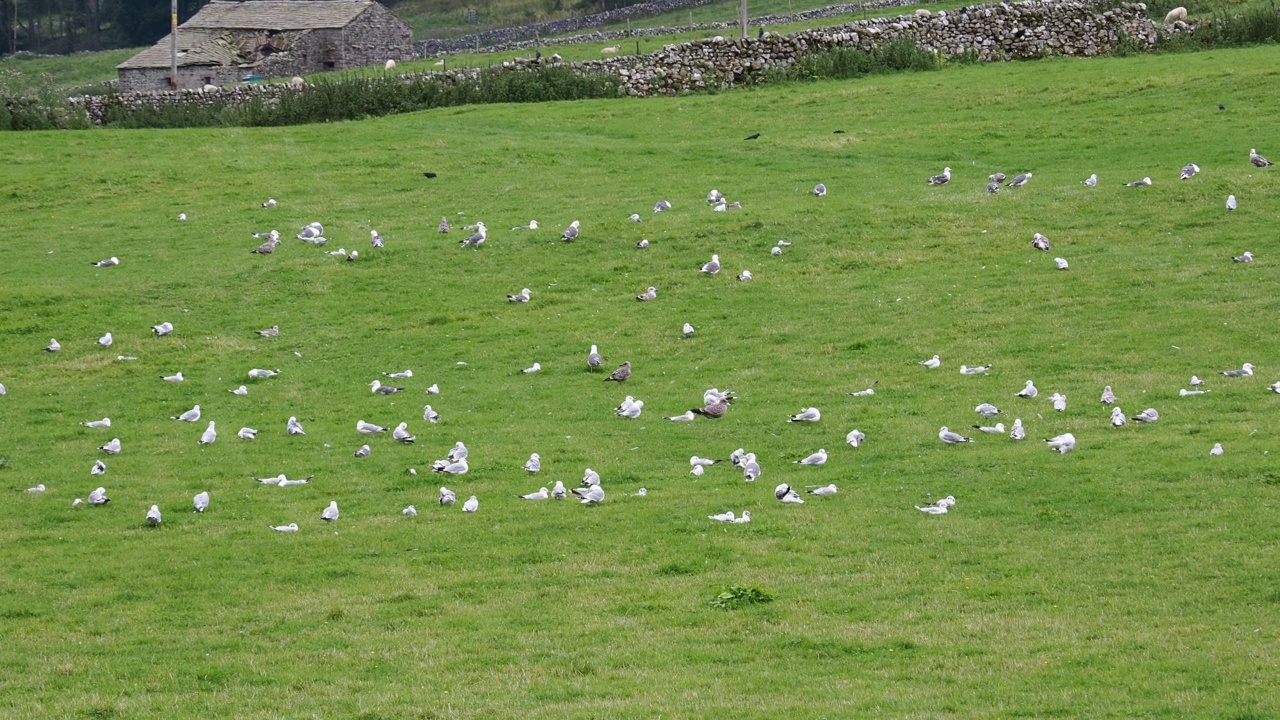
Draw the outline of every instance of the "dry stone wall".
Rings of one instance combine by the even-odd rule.
[[[856,48],[866,51],[900,38],[907,38],[944,57],[972,51],[982,61],[1025,59],[1050,55],[1091,56],[1113,53],[1124,39],[1138,48],[1152,48],[1161,32],[1192,32],[1194,28],[1183,23],[1159,27],[1148,18],[1144,4],[1127,4],[1100,12],[1079,0],[1043,1],[966,8],[952,13],[940,12],[869,20],[790,34],[766,34],[761,38],[735,39],[717,38],[667,46],[657,53],[565,64],[556,56],[506,62],[489,71],[521,73],[545,65],[565,65],[581,73],[611,73],[620,79],[623,93],[632,96],[649,96],[728,87],[756,82],[771,70],[786,68],[802,56],[835,48]],[[84,108],[93,122],[100,123],[109,107],[118,106],[130,110],[187,102],[231,107],[258,100],[271,102],[292,89],[282,85],[254,85],[204,91],[74,97],[71,102]],[[458,82],[475,77],[481,70],[461,69],[423,74],[443,82]],[[405,79],[421,79],[422,75],[405,75]]]

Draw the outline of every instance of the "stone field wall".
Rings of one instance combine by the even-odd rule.
[[[733,86],[755,82],[771,70],[785,68],[804,55],[836,48],[871,49],[896,39],[906,38],[944,57],[972,51],[982,61],[1026,59],[1051,55],[1092,56],[1113,53],[1124,39],[1140,49],[1153,47],[1160,32],[1191,32],[1193,28],[1180,22],[1160,27],[1147,18],[1144,4],[1127,4],[1097,13],[1092,5],[1072,0],[1057,2],[1038,0],[1033,2],[974,7],[951,13],[942,12],[859,21],[835,27],[744,39],[715,38],[667,46],[657,53],[564,64],[555,56],[504,63],[485,72],[520,72],[546,65],[562,64],[583,73],[606,73],[619,77],[624,94],[642,97]],[[71,103],[84,107],[93,122],[100,123],[108,107],[142,108],[181,103],[233,106],[264,98],[268,102],[293,89],[283,85],[254,85],[201,91],[73,97]],[[461,69],[400,77],[415,80],[425,77],[456,83],[474,77],[480,69]]]

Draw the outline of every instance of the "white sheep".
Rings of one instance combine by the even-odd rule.
[[[215,85],[211,84],[205,84],[202,89],[202,92],[206,93],[217,92],[219,88]]]
[[[927,9],[922,8],[915,10],[915,16],[922,18],[927,18],[931,17],[932,13]]]
[[[296,90],[301,90],[306,87],[306,83],[304,79],[300,76],[296,76],[291,79],[289,84]]]
[[[601,49],[601,54],[616,54],[619,50],[621,46],[616,45],[607,47]]]
[[[1187,11],[1185,7],[1180,6],[1171,10],[1165,17],[1164,24],[1170,24],[1176,21],[1181,21],[1185,22],[1187,18]]]
[[[388,59],[385,63],[385,70],[390,71],[394,70],[396,66],[396,61],[393,59]]]

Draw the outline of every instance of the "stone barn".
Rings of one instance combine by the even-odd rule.
[[[411,30],[385,7],[371,0],[250,0],[243,2],[213,0],[178,28],[178,88],[197,88],[240,81],[244,76],[286,77],[330,70],[348,69],[414,58]],[[120,92],[154,91],[170,89],[171,38],[167,36],[158,43],[117,66]]]

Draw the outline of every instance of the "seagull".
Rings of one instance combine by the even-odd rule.
[[[426,393],[430,395],[440,395],[440,390],[437,384],[433,384],[426,389]]]
[[[986,190],[988,193],[995,194],[999,192],[1000,186],[998,182],[990,181],[986,186]]]
[[[171,419],[193,423],[199,421],[201,414],[200,406],[197,404],[191,409],[182,413],[178,416],[171,416]]]
[[[849,393],[850,396],[861,397],[875,396],[875,392],[874,388],[878,381],[874,381],[867,389]]]
[[[828,455],[825,449],[819,449],[818,451],[798,461],[793,461],[793,464],[801,464],[813,466],[821,466],[827,461]]]
[[[1210,456],[1222,456],[1224,453],[1223,448],[1221,443],[1215,443],[1209,453]]]
[[[269,328],[255,331],[258,336],[265,337],[276,337],[279,333],[279,325],[275,325]]]
[[[741,516],[730,521],[733,524],[748,524],[751,520],[751,514],[749,510],[744,510]]]
[[[755,453],[749,453],[744,456],[742,463],[743,473],[745,482],[753,482],[762,475],[762,469],[757,461]]]
[[[442,234],[447,234],[450,230],[449,224],[446,216],[442,216],[442,218],[438,226],[438,232]]]
[[[705,263],[701,267],[701,272],[712,275],[716,274],[720,271],[721,267],[718,255],[713,253],[711,260]]]
[[[999,183],[1005,181],[1008,177],[1003,173],[997,172],[989,176],[989,181],[995,182]]]
[[[1202,386],[1205,382],[1203,380],[1194,375],[1190,378],[1190,384],[1194,387]]]
[[[46,491],[46,486],[42,483],[35,486],[27,489],[26,492],[29,493],[42,493]]]
[[[946,426],[942,426],[938,434],[939,439],[946,444],[971,443],[973,440],[951,431]]]
[[[240,396],[244,396],[248,394],[247,388],[244,384],[234,389],[229,390],[230,393]]]
[[[476,232],[461,241],[460,245],[464,247],[468,246],[477,247],[485,242],[487,235],[487,230],[483,222],[476,222]],[[440,227],[447,227],[443,221]]]
[[[262,203],[262,208],[269,208],[277,206],[277,201],[273,198],[268,198],[268,200]]]
[[[179,371],[179,372],[172,375],[165,376],[161,376],[161,379],[168,382],[179,383],[184,381],[183,373]]]
[[[1020,187],[1026,185],[1033,176],[1031,172],[1023,173],[1016,176],[1007,183],[1007,187]]]
[[[814,407],[804,408],[797,414],[790,417],[788,422],[818,422],[821,418],[821,414],[818,408]]]
[[[282,473],[278,478],[277,486],[282,488],[287,487],[299,486],[309,484],[315,476],[309,476],[305,478],[297,479],[287,479]]]
[[[726,391],[722,392],[715,388],[711,388],[704,392],[703,399],[705,405],[712,405],[726,400],[731,402],[735,397],[733,391]]]
[[[237,437],[241,439],[251,440],[256,439],[257,429],[246,427],[242,427],[237,433]]]
[[[846,435],[846,443],[855,448],[859,447],[861,443],[865,440],[865,434],[861,431],[857,429],[853,429]]]
[[[689,462],[691,466],[710,466],[715,464],[720,461],[713,459],[700,457],[700,456],[695,455],[691,457]]]
[[[431,405],[424,405],[423,419],[432,423],[439,422],[440,414],[432,409]]]
[[[43,349],[47,352],[57,352],[61,350],[61,346],[59,342],[55,339],[51,338],[49,345]]]
[[[1159,420],[1159,412],[1153,408],[1148,408],[1132,418],[1135,421],[1141,423],[1153,423]]]
[[[837,494],[838,488],[834,483],[826,486],[815,488],[807,491],[807,494],[810,494],[818,496],[827,496]]]
[[[158,336],[163,336],[171,334],[173,331],[174,327],[171,323],[166,321],[158,325],[151,327],[151,330]]]
[[[279,369],[273,370],[254,368],[247,372],[250,379],[261,379],[274,377],[281,372]]]
[[[539,362],[535,362],[532,366],[521,370],[521,374],[530,374],[538,372],[541,370],[541,366]]]
[[[926,506],[915,506],[916,509],[927,514],[938,515],[947,514],[949,505],[928,505]]]
[[[695,328],[689,323],[684,323],[682,330],[683,337],[687,338],[692,337],[695,333]]]
[[[1069,265],[1068,261],[1064,258],[1060,257],[1055,257],[1054,260],[1058,270],[1065,270],[1069,269]]]
[[[827,190],[826,186],[822,183],[818,183],[813,190],[813,194],[818,197],[822,197],[827,194]]]
[[[996,425],[992,426],[973,425],[973,427],[981,432],[991,434],[1003,434],[1005,431],[1005,425],[1002,423],[997,423]]]
[[[566,242],[571,242],[579,237],[579,226],[580,224],[578,220],[574,220],[562,233],[561,239]]]
[[[614,414],[629,419],[634,419],[639,417],[642,411],[644,404],[643,400],[637,400],[628,407],[619,410]]]
[[[1026,434],[1020,418],[1016,418],[1012,426],[1010,433],[1010,437],[1012,440],[1019,441],[1025,439]]]
[[[742,462],[746,455],[745,448],[739,448],[729,455],[729,461],[736,467],[741,466]]]
[[[146,514],[146,521],[148,525],[153,527],[158,526],[161,522],[161,514],[158,505],[153,504]]]
[[[1050,450],[1056,450],[1061,454],[1066,454],[1075,448],[1076,440],[1073,434],[1066,433],[1050,439],[1046,439],[1045,441]]]
[[[1090,187],[1094,187],[1098,184],[1098,179],[1096,174],[1091,174],[1089,178],[1082,182],[1087,186]]]
[[[1240,369],[1236,369],[1220,372],[1219,375],[1230,377],[1236,377],[1253,376],[1253,364],[1246,362]]]
[[[466,474],[469,470],[469,466],[465,458],[452,462],[443,460],[437,461],[433,464],[433,471],[440,472],[451,475],[459,475]]]
[[[555,500],[560,500],[564,499],[569,495],[562,481],[557,481],[551,493],[551,498]]]
[[[107,469],[107,466],[103,460],[96,460],[91,470],[91,475],[104,475]]]
[[[1195,163],[1190,163],[1181,168],[1180,180],[1186,180],[1191,178],[1201,170]]]
[[[653,210],[654,214],[664,211],[672,209],[672,206],[670,202],[666,200],[660,200],[655,203]]]
[[[101,420],[82,422],[80,424],[88,428],[96,428],[111,427],[111,422],[110,418],[105,417]]]
[[[637,296],[636,297],[637,301],[649,301],[655,299],[657,295],[655,287],[650,286],[645,292]]]
[[[405,371],[389,373],[385,372],[382,373],[383,376],[393,379],[405,379],[414,377],[411,369],[406,369]]]
[[[1037,232],[1033,236],[1031,243],[1032,247],[1038,250],[1045,251],[1047,252],[1051,246],[1049,239],[1042,234]]]
[[[1124,426],[1127,422],[1126,417],[1123,411],[1119,406],[1112,407],[1110,421],[1112,427],[1118,428]]]
[[[371,453],[371,449],[368,444],[363,445],[354,452],[354,457],[359,458],[368,457]]]
[[[113,256],[113,257],[95,262],[92,262],[91,265],[101,268],[115,266],[119,264],[118,258]]]
[[[1016,397],[1027,398],[1034,398],[1038,396],[1038,390],[1034,385],[1032,380],[1027,380],[1024,389],[1014,394]]]
[[[594,485],[588,488],[578,488],[572,490],[573,494],[580,498],[580,504],[589,505],[600,504],[605,498],[605,494],[602,488],[598,485]]]
[[[300,423],[296,417],[292,416],[287,421],[286,431],[288,435],[304,435],[306,434],[301,423]]]
[[[960,367],[960,374],[965,375],[970,375],[983,374],[991,369],[992,365],[990,364],[970,368],[962,364]]]
[[[405,389],[401,387],[383,386],[379,380],[375,379],[370,383],[371,393],[387,395],[398,393]]]
[[[632,222],[641,222],[641,217],[638,213],[634,213],[629,216],[628,220]]]
[[[453,505],[456,501],[456,494],[451,490],[445,487],[439,487],[439,493],[438,504],[443,505]]]
[[[1152,180],[1148,177],[1144,177],[1143,179],[1131,182],[1125,184],[1126,187],[1141,187],[1148,186],[1152,185]]]
[[[520,499],[527,500],[545,500],[549,499],[549,492],[546,487],[542,487],[538,491],[524,495],[516,496]]]
[[[477,496],[473,495],[463,504],[463,511],[469,513],[475,513],[478,509],[478,501]]]
[[[353,250],[347,255],[346,259],[348,262],[352,262],[358,259],[358,251]]]
[[[708,519],[718,522],[729,523],[735,519],[735,514],[731,511],[726,511],[726,512],[708,516]]]
[[[253,254],[271,255],[280,241],[278,237],[275,237],[263,243],[255,249],[250,252]]]
[[[975,407],[975,412],[987,418],[994,417],[1002,412],[999,408],[989,403],[983,403]]]
[[[108,454],[115,455],[120,453],[121,449],[121,442],[119,438],[113,438],[112,440],[102,446],[99,447],[100,450]]]
[[[207,509],[210,499],[210,495],[206,490],[197,494],[193,498],[193,507],[195,512],[202,513]]]
[[[1116,397],[1110,385],[1106,385],[1099,401],[1105,405],[1113,405],[1116,401]]]
[[[273,531],[280,532],[297,532],[299,528],[296,523],[290,523],[289,525],[269,526]]]
[[[529,230],[537,230],[539,226],[537,220],[531,220],[528,224],[520,226],[516,226],[511,228],[512,231],[516,231],[528,229]]]
[[[344,247],[337,250],[328,252],[327,255],[337,257],[347,257],[348,254]]]
[[[312,222],[301,229],[300,233],[296,236],[298,240],[311,241],[323,235],[323,227],[321,223],[317,222]]]
[[[704,467],[700,465],[696,465],[691,468],[690,474],[697,476],[702,476],[705,471]]]
[[[530,301],[530,290],[527,288],[523,288],[518,294],[508,295],[507,298],[508,302],[519,303],[526,303]]]
[[[202,434],[198,442],[200,445],[207,445],[215,442],[217,436],[214,421],[209,421],[207,428]]]
[[[402,516],[411,517],[416,517],[418,513],[415,505],[410,504],[402,510]]]
[[[385,432],[387,428],[368,423],[362,420],[358,420],[356,427],[357,431],[363,434],[373,434]]]
[[[336,501],[331,501],[329,505],[322,511],[321,518],[324,521],[329,522],[336,521],[339,517],[339,509]]]
[[[396,441],[406,444],[412,444],[417,439],[407,431],[407,423],[401,421],[393,431],[392,437]]]
[[[781,256],[783,253],[782,247],[778,246],[774,246],[770,251],[772,256]]]
[[[949,182],[951,178],[951,170],[949,167],[945,167],[943,172],[937,175],[931,176],[928,181],[927,185],[943,185]]]
[[[784,483],[776,486],[774,495],[777,500],[785,504],[803,504],[804,501],[788,484]]]
[[[540,472],[541,466],[540,455],[536,452],[531,454],[529,458],[523,466],[524,470],[531,473],[536,473]]]
[[[280,233],[276,230],[272,229],[271,231],[264,233],[252,233],[252,237],[274,241],[280,241]]]
[[[1269,385],[1267,389],[1280,394],[1280,382]]]
[[[1065,411],[1066,407],[1066,396],[1060,394],[1055,392],[1049,399],[1053,404],[1055,411]]]
[[[90,505],[97,506],[101,506],[109,503],[110,500],[104,487],[98,487],[87,495],[87,500]]]
[[[724,200],[724,196],[717,189],[712,189],[708,194],[706,198],[707,203],[712,205],[720,203]]]
[[[1237,202],[1235,196],[1232,194],[1228,196],[1226,203],[1226,208],[1233,211],[1237,209]]]
[[[939,355],[936,355],[931,358],[917,363],[929,369],[935,369],[940,367],[941,363]]]
[[[598,351],[597,346],[593,344],[588,354],[587,361],[588,371],[596,371],[602,364],[603,360]]]
[[[625,361],[623,365],[616,370],[609,376],[605,378],[605,382],[612,381],[621,383],[626,381],[631,375],[631,365],[629,361]]]
[[[111,333],[107,332],[106,334],[97,340],[97,344],[103,347],[110,347],[113,343],[113,338]]]
[[[590,468],[586,468],[583,479],[579,482],[582,486],[587,487],[600,484],[600,477],[598,473]]]
[[[713,419],[717,419],[724,416],[733,398],[727,396],[713,403],[705,403],[704,397],[704,407],[700,408],[692,408],[689,412]]]
[[[670,416],[665,418],[666,420],[676,422],[687,422],[695,420],[695,413],[691,410],[676,416]]]
[[[179,222],[186,222],[187,218],[186,214],[184,213],[179,213],[178,218],[177,218]]]
[[[459,461],[468,458],[470,452],[463,442],[457,441],[454,446],[447,454],[446,457],[451,461]]]
[[[73,500],[72,507],[74,508],[78,506],[79,505],[84,503],[84,499],[77,498]]]
[[[643,238],[636,242],[636,248],[641,249],[647,249],[650,245],[649,240]]]
[[[1194,396],[1206,394],[1212,391],[1210,390],[1194,390],[1180,389],[1179,394],[1181,397]]]
[[[736,276],[736,279],[743,282],[752,280],[753,277],[750,271],[745,268],[741,273]]]
[[[1233,257],[1233,261],[1239,263],[1249,263],[1253,262],[1253,254],[1249,251],[1245,251],[1241,256],[1237,256]]]
[[[1257,154],[1255,149],[1250,149],[1250,162],[1255,166],[1260,168],[1272,166],[1274,164],[1264,157]]]
[[[384,240],[376,230],[370,230],[370,237],[371,247],[380,248],[384,247]]]

